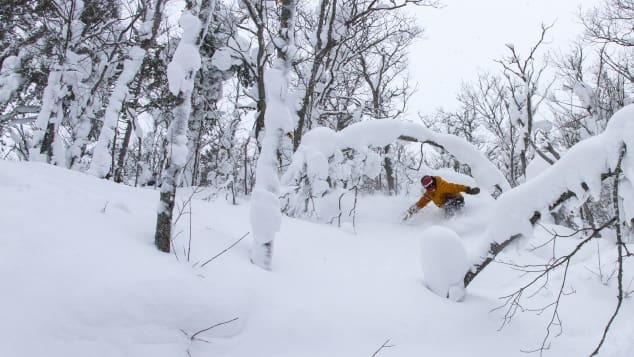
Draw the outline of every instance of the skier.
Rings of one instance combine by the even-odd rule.
[[[443,208],[447,217],[453,216],[459,210],[464,206],[464,199],[460,192],[473,195],[478,194],[481,190],[477,187],[471,187],[464,185],[447,182],[439,176],[431,176],[427,175],[422,177],[421,182],[426,191],[418,201],[408,209],[406,214],[403,218],[404,221],[408,219],[429,203],[432,200],[438,207]]]

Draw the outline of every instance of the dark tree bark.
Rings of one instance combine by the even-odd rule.
[[[386,177],[388,193],[392,195],[396,194],[396,182],[393,167],[392,161],[389,157],[388,154],[390,150],[391,146],[389,145],[384,147],[384,153],[385,157],[384,160],[384,168],[386,173]]]
[[[160,195],[160,201],[166,207],[162,207],[158,215],[155,231],[155,244],[158,249],[163,252],[170,252],[172,215],[175,199],[175,190],[176,189],[164,192],[162,191]]]
[[[129,145],[131,139],[131,135],[133,130],[133,125],[132,120],[128,119],[125,132],[116,167],[114,173],[114,181],[120,184],[123,180],[123,169]]]
[[[41,145],[40,149],[40,153],[46,155],[47,162],[51,162],[52,154],[52,144],[54,140],[56,129],[56,125],[53,123],[48,123]]]

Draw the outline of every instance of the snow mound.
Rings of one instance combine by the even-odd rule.
[[[497,330],[505,311],[498,310],[501,294],[520,288],[531,277],[504,264],[493,264],[469,286],[470,299],[458,305],[451,301],[464,299],[465,248],[484,240],[484,223],[494,219],[490,196],[470,210],[468,201],[464,217],[451,220],[436,220],[433,214],[423,214],[412,224],[402,224],[398,216],[416,197],[359,196],[354,226],[346,220],[340,228],[282,216],[282,223],[276,240],[272,273],[249,264],[250,238],[236,241],[248,231],[249,204],[232,205],[220,199],[213,202],[205,191],[192,196],[194,188],[178,188],[176,202],[180,205],[190,197],[192,215],[175,222],[174,254],[159,253],[153,245],[158,191],[124,186],[73,171],[39,163],[17,163],[0,160],[0,280],[4,283],[0,298],[0,357],[48,356],[134,357],[213,356],[221,357],[284,356],[328,357],[370,356],[388,337],[395,347],[379,352],[396,356],[442,355],[451,356],[524,356],[520,351],[541,342],[549,314],[518,313],[504,331]],[[560,315],[567,329],[552,344],[549,356],[581,356],[593,350],[615,305],[616,280],[613,276],[616,248],[613,237],[607,235],[586,245],[578,260],[569,266],[566,284],[578,293],[564,296]],[[579,241],[578,237],[558,238],[555,245],[535,249],[537,244],[549,241],[548,232],[536,230],[537,236],[500,254],[500,261],[519,264],[543,264],[570,251]],[[632,356],[633,299],[625,299],[601,356]],[[549,277],[549,285],[529,300],[532,306],[547,306],[557,295],[564,273],[559,271]],[[433,294],[420,287],[419,260],[422,252],[424,281]],[[630,282],[634,259],[626,260],[624,282]],[[562,235],[570,233],[559,226],[545,227]],[[592,314],[579,314],[579,310],[592,305]],[[591,256],[600,244],[601,259]],[[444,229],[433,224],[451,225]],[[454,343],[457,335],[463,343]]]
[[[3,198],[0,204],[0,237],[0,279],[6,287],[0,296],[0,356],[152,356],[156,357],[184,355],[192,345],[191,335],[216,323],[230,320],[236,317],[241,319],[198,335],[202,338],[232,336],[241,330],[249,310],[248,292],[229,278],[224,278],[210,266],[206,269],[193,269],[190,262],[175,259],[174,255],[161,253],[152,246],[155,218],[154,207],[158,198],[158,191],[135,189],[53,166],[36,163],[14,163],[0,160],[0,194]],[[213,246],[213,251],[219,251],[226,241]],[[199,240],[195,242],[199,247],[204,243]]]
[[[421,261],[423,272],[425,285],[432,291],[440,296],[449,298],[455,301],[463,301],[465,296],[463,278],[469,266],[466,250],[460,238],[456,232],[448,228],[439,226],[433,226],[422,232],[421,247]]]

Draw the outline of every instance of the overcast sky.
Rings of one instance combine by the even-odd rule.
[[[415,10],[420,24],[425,28],[425,37],[417,42],[411,52],[410,74],[413,79],[419,82],[419,89],[410,102],[410,112],[414,114],[419,111],[426,115],[441,106],[451,110],[456,105],[455,96],[462,80],[471,80],[475,78],[479,69],[499,67],[493,60],[506,54],[505,43],[513,43],[521,55],[526,55],[529,47],[536,42],[541,30],[540,23],[556,23],[547,36],[549,50],[556,50],[567,47],[582,31],[578,18],[579,7],[586,10],[603,2],[599,0],[441,0],[446,7],[439,10],[420,8]]]

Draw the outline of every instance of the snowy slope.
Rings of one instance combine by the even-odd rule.
[[[0,356],[188,356],[371,356],[388,338],[390,347],[381,349],[376,356],[526,356],[520,349],[529,350],[540,346],[550,314],[517,313],[512,322],[499,332],[504,310],[490,311],[500,305],[499,297],[514,290],[528,278],[502,264],[494,264],[468,287],[465,301],[457,303],[436,295],[424,287],[420,256],[421,232],[436,223],[457,231],[468,250],[480,240],[491,215],[491,200],[483,196],[467,197],[466,215],[446,221],[435,207],[427,207],[405,225],[400,220],[401,214],[417,197],[368,197],[360,199],[356,227],[338,228],[285,217],[276,240],[272,272],[264,271],[248,263],[250,236],[202,268],[201,263],[218,254],[249,231],[249,202],[232,207],[221,199],[208,200],[208,191],[197,193],[192,201],[191,233],[189,215],[183,215],[177,224],[176,255],[159,253],[152,244],[158,191],[131,188],[43,164],[0,161],[0,280],[4,284],[0,297]],[[576,293],[563,298],[560,311],[565,334],[554,339],[546,356],[586,356],[593,350],[616,303],[614,278],[606,283],[598,277],[597,249],[601,250],[603,269],[608,269],[612,246],[608,239],[592,242],[573,263],[568,278]],[[600,356],[634,356],[634,307],[631,298],[626,300]],[[552,258],[553,247],[528,249],[548,239],[542,230],[534,237],[499,257],[508,262],[537,264]],[[549,287],[530,300],[534,308],[550,301],[557,293],[560,276],[553,274]],[[554,253],[562,254],[576,245],[577,238],[559,239]],[[176,200],[180,205],[190,194],[185,189]],[[200,333],[192,340],[191,335],[217,324],[222,324]],[[191,235],[190,261],[186,257]]]

